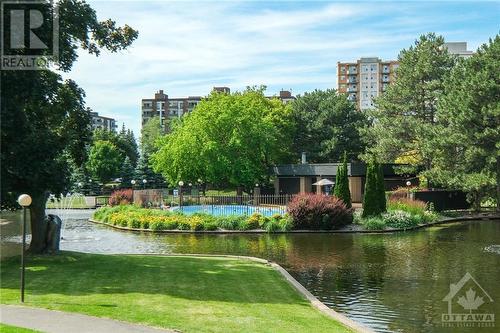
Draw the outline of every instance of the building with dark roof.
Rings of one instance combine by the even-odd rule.
[[[315,164],[304,163],[300,164],[293,164],[274,166],[271,173],[275,176],[275,181],[274,185],[276,194],[320,193],[325,192],[329,192],[331,189],[313,185],[316,182],[322,179],[327,179],[335,182],[337,171],[341,163],[327,163]],[[353,202],[361,202],[364,192],[364,188],[366,176],[366,164],[358,162],[347,164],[349,180],[349,186]],[[417,185],[418,179],[413,175],[401,175],[397,173],[397,168],[401,164],[382,164],[386,190],[392,190],[398,187],[404,187],[409,179],[413,184],[411,185]]]

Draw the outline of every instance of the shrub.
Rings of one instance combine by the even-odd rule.
[[[271,220],[266,223],[265,227],[264,227],[266,231],[270,233],[280,231],[282,230],[282,228],[278,220],[271,219]]]
[[[399,210],[397,211],[391,211],[384,213],[382,217],[386,225],[392,228],[403,229],[411,228],[417,225],[421,222],[421,218],[414,218],[419,217],[418,215],[414,216],[410,213],[403,211]]]
[[[388,204],[388,208],[390,211],[394,211],[398,210],[407,212],[413,215],[424,215],[427,209],[427,203],[423,201],[418,200],[414,200],[406,198],[400,198],[398,199],[393,199],[389,200]]]
[[[347,224],[352,223],[353,217],[353,210],[349,208],[338,198],[319,194],[300,194],[293,197],[288,206],[288,213],[293,221],[294,229],[329,230],[340,227]]]
[[[124,189],[122,190],[117,190],[112,193],[109,199],[109,204],[110,206],[123,205],[131,204],[133,201],[133,190],[131,189]]]
[[[294,227],[293,219],[288,215],[286,215],[280,219],[280,224],[282,232],[283,231],[289,231],[293,229]]]
[[[261,214],[257,213],[254,213],[246,220],[245,225],[246,230],[262,228],[265,228],[266,220]]]
[[[385,229],[386,223],[383,219],[382,217],[370,217],[363,219],[363,222],[362,222],[366,230],[383,230]]]
[[[390,192],[389,193],[389,201],[395,200],[404,199],[408,198],[408,192],[409,194],[408,188],[400,187],[399,187],[394,190]]]
[[[131,228],[139,229],[142,228],[147,229],[141,223],[139,219],[135,217],[131,217],[128,221],[128,227]]]

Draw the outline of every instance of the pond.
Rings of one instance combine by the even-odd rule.
[[[282,265],[301,283],[324,303],[379,332],[482,332],[486,333],[499,331],[500,322],[497,318],[496,328],[443,327],[440,316],[447,311],[447,303],[442,300],[450,292],[450,283],[457,283],[468,271],[495,302],[491,303],[483,296],[484,303],[479,309],[500,316],[500,221],[476,221],[449,224],[411,232],[388,234],[238,234],[215,235],[131,233],[89,223],[85,220],[92,214],[88,211],[70,211],[63,232],[62,249],[98,253],[203,253],[248,255],[270,259]],[[15,243],[20,241],[19,213],[3,215],[1,224],[2,254],[7,255],[20,251]],[[482,312],[462,309],[462,313]]]

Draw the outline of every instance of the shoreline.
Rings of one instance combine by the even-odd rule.
[[[446,218],[436,221],[407,228],[376,230],[351,229],[345,230],[299,230],[281,231],[269,232],[263,229],[247,230],[177,230],[157,230],[133,228],[118,226],[104,222],[95,220],[91,218],[88,221],[95,224],[99,224],[123,231],[160,233],[181,234],[261,234],[265,233],[268,234],[319,233],[342,234],[349,234],[356,233],[365,234],[390,233],[416,230],[447,223],[472,221],[477,220],[496,220],[500,221],[500,215],[496,214],[484,215],[486,214],[478,214],[478,215],[454,217],[452,218]]]

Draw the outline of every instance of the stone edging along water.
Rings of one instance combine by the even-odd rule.
[[[374,331],[358,323],[344,315],[328,307],[312,294],[301,284],[286,271],[283,267],[276,263],[265,259],[249,256],[228,255],[218,254],[160,254],[149,253],[145,254],[128,254],[131,256],[140,256],[145,255],[173,257],[196,257],[201,258],[205,257],[216,258],[224,258],[249,260],[263,264],[271,267],[282,275],[286,281],[290,284],[303,296],[311,303],[311,305],[326,315],[356,332],[363,333],[373,333]]]
[[[402,227],[398,229],[394,228],[381,230],[364,230],[360,229],[344,230],[301,230],[279,231],[271,232],[274,233],[352,233],[389,233],[414,230],[420,229],[447,223],[471,221],[476,220],[500,220],[500,215],[496,214],[491,215],[478,215],[464,216],[453,218],[444,218],[440,220],[403,229]],[[252,230],[201,230],[197,231],[193,230],[156,230],[133,228],[125,227],[113,225],[105,222],[90,219],[87,221],[97,224],[102,224],[117,229],[127,231],[161,233],[177,233],[212,234],[243,234],[268,233],[268,231],[260,229]]]

